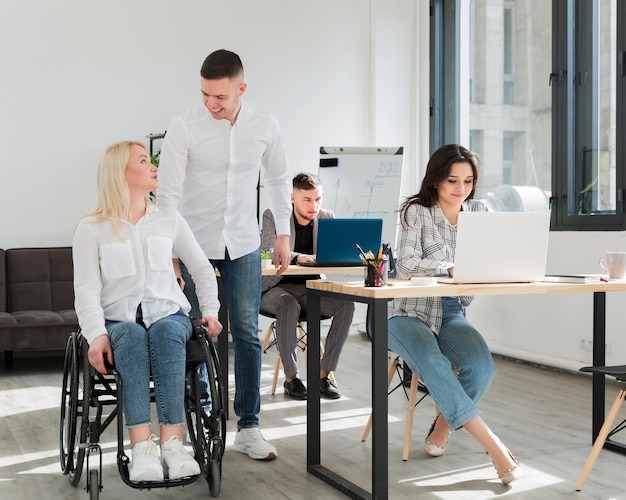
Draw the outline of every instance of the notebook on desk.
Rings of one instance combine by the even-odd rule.
[[[308,262],[299,264],[300,265],[312,267],[363,266],[357,245],[358,244],[366,251],[378,252],[381,245],[382,229],[382,219],[346,218],[324,218],[318,220],[318,229],[316,251],[316,262]]]
[[[544,279],[546,266],[550,216],[549,212],[460,212],[457,226],[454,277],[439,277],[438,281],[444,283],[475,283],[526,282],[539,281]]]

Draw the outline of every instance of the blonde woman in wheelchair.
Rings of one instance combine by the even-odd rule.
[[[213,338],[223,330],[217,318],[219,306],[215,274],[184,219],[175,211],[156,207],[151,200],[151,193],[158,188],[158,171],[142,143],[126,141],[111,145],[105,152],[98,168],[98,197],[95,209],[79,221],[73,238],[74,282],[76,310],[83,336],[89,343],[88,360],[99,373],[106,374],[109,365],[116,367],[123,384],[122,406],[132,450],[130,480],[135,482],[173,479],[200,474],[200,466],[183,447],[182,432],[185,383],[185,344],[192,336],[192,324],[187,314],[191,307],[176,281],[172,265],[172,255],[180,256],[190,270],[196,283],[203,317],[201,321]],[[160,432],[160,448],[155,444],[151,430],[150,379],[152,374]]]

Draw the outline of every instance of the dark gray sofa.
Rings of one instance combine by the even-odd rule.
[[[13,362],[13,351],[60,349],[64,349],[69,335],[78,328],[78,320],[74,308],[72,247],[52,247],[50,248],[19,248],[0,250],[0,351],[4,351],[6,367],[10,367]]]

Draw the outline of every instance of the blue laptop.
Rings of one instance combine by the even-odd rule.
[[[379,251],[381,244],[383,219],[351,218],[324,218],[318,220],[318,230],[316,252],[316,262],[300,264],[315,267],[325,266],[329,267],[348,266],[363,266],[357,244],[366,252],[371,251],[375,254]]]

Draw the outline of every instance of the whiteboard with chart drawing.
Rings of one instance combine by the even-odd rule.
[[[323,207],[334,211],[336,218],[383,218],[383,242],[389,242],[394,250],[398,225],[398,210],[400,203],[401,183],[403,160],[403,147],[320,147],[320,162],[318,174],[323,184]]]

